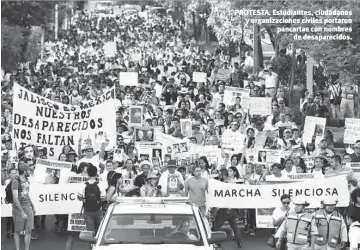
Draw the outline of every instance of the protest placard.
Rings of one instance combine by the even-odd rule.
[[[359,184],[360,182],[360,162],[353,162],[349,163],[346,163],[346,167],[350,168],[354,174],[354,176],[358,181]]]
[[[206,73],[202,72],[193,72],[193,76],[192,81],[195,82],[201,82],[206,83]]]
[[[307,170],[310,170],[314,168],[314,157],[306,156],[308,157],[303,157],[304,162],[306,166]]]
[[[119,80],[120,86],[138,86],[138,72],[120,72],[119,75]]]
[[[124,160],[123,153],[123,149],[121,149],[115,148],[114,151],[113,160],[118,162],[122,162]]]
[[[153,149],[152,147],[152,158],[155,158],[160,159],[161,162],[163,159],[163,149],[158,147],[154,147]]]
[[[236,99],[239,98],[240,98],[240,102],[241,106],[244,110],[248,110],[249,109],[250,101],[250,90],[248,89],[243,89],[234,87],[226,86],[224,92],[224,101],[223,101],[225,105],[232,105],[236,104]]]
[[[108,42],[104,44],[103,48],[105,57],[113,57],[115,56],[117,51],[117,47],[116,42]]]
[[[226,130],[222,135],[221,139],[222,147],[225,148],[229,149],[230,148],[236,148],[240,149],[244,148],[244,143],[245,137],[243,134],[237,133],[233,133],[232,131],[228,130]]]
[[[203,156],[207,158],[209,164],[213,164],[217,165],[219,162],[219,158],[221,158],[221,150],[218,146],[214,146],[210,145],[205,146],[193,144],[192,143],[190,147],[191,157],[192,155],[193,159],[196,159],[197,156]]]
[[[34,172],[34,181],[39,183],[46,184],[61,184],[66,183],[68,182],[68,178],[70,174],[72,163],[68,162],[63,162],[52,160],[41,159],[37,159],[36,166]]]
[[[227,82],[230,80],[231,73],[231,69],[219,69],[217,73],[216,74],[216,79],[219,80]]]
[[[155,144],[145,143],[137,143],[136,146],[138,154],[139,159],[142,160],[151,160],[152,156],[152,150],[154,146],[155,148]]]
[[[356,141],[359,140],[360,136],[360,119],[356,118],[347,118],[346,117],[345,122],[344,142],[344,143],[349,144],[355,144]]]
[[[191,119],[181,119],[180,122],[181,129],[181,133],[184,137],[188,137],[192,136],[192,123]]]
[[[48,185],[33,183],[30,188],[30,197],[36,209],[36,215],[43,215],[66,214],[81,212],[82,202],[77,199],[77,195],[80,191],[80,194],[84,188],[84,184],[72,184],[52,185]],[[2,186],[1,195],[1,217],[12,217],[12,204],[7,204],[5,201],[5,186]]]
[[[57,160],[64,147],[68,145],[74,149],[78,148],[79,139],[83,134],[88,133],[94,134],[99,131],[106,131],[110,137],[115,138],[116,130],[116,122],[114,118],[115,109],[114,100],[114,88],[104,94],[95,102],[89,103],[86,105],[73,106],[65,105],[55,102],[33,93],[16,84],[14,86],[13,131],[13,149],[18,149],[30,144],[45,148],[45,156],[49,159]]]
[[[275,209],[276,208],[259,208],[257,209],[256,210],[256,217],[255,215],[256,221],[256,227],[259,228],[274,228],[273,224],[273,220],[272,215]]]
[[[74,175],[70,175],[68,178],[68,183],[84,183],[88,181],[89,179],[89,177],[85,176]],[[98,178],[99,183],[103,183],[104,180],[100,177],[101,178]]]
[[[135,130],[135,141],[138,142],[153,142],[154,140],[154,128],[152,127],[135,127],[134,132]]]
[[[272,111],[271,100],[273,99],[266,97],[250,97],[249,111],[251,115],[259,115],[264,116],[271,115]]]
[[[85,231],[87,230],[83,213],[72,213],[74,214],[69,214],[68,219],[68,226],[67,230],[69,231],[73,231],[80,232]]]
[[[271,165],[275,163],[280,163],[281,159],[280,151],[278,150],[260,149],[258,149],[256,157],[256,162],[262,164],[267,164]]]
[[[305,147],[308,143],[315,143],[315,138],[318,137],[323,137],[325,129],[326,123],[326,118],[316,117],[306,116],[305,120],[304,131],[303,135],[302,136],[302,141]]]
[[[326,196],[336,196],[338,200],[338,206],[348,206],[349,191],[346,176],[340,176],[323,179],[311,180],[305,180],[302,182],[294,182],[286,184],[256,185],[241,185],[230,183],[224,183],[213,179],[209,179],[207,202],[209,207],[230,208],[267,208],[278,207],[280,198],[283,194],[288,194],[292,196],[302,195],[306,196],[311,207],[319,207],[322,199]]]
[[[130,106],[129,111],[129,125],[136,126],[142,126],[143,118],[143,107],[141,106]]]

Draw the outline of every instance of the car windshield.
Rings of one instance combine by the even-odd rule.
[[[101,245],[116,244],[193,244],[199,246],[203,246],[203,242],[200,234],[198,225],[193,215],[186,215],[178,214],[174,215],[162,214],[115,214],[110,217],[101,241]]]

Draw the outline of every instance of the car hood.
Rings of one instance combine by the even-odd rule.
[[[182,245],[170,244],[152,245],[146,244],[148,245],[136,244],[128,244],[130,245],[122,244],[112,244],[114,245],[101,246],[93,248],[93,250],[120,250],[118,249],[125,250],[135,250],[133,249],[140,250],[169,250],[167,249],[176,250],[205,250],[205,246],[197,246],[186,244]]]

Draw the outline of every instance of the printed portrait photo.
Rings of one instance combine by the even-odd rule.
[[[188,150],[187,143],[180,143],[180,152],[188,152]]]
[[[265,151],[259,151],[258,154],[258,162],[266,162],[267,160],[267,152]]]
[[[58,184],[59,182],[60,174],[60,170],[52,168],[48,168],[46,169],[45,184]]]
[[[134,125],[140,125],[142,124],[143,116],[143,110],[141,106],[131,106],[129,110],[129,124]]]
[[[154,159],[154,157],[162,159],[162,149],[155,148],[153,149],[152,150],[152,156]]]

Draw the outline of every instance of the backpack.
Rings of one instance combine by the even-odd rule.
[[[88,182],[84,183],[86,184],[85,191],[85,198],[83,206],[85,210],[90,211],[97,211],[101,209],[102,205],[100,190],[100,189],[98,186],[98,181],[94,182],[96,183],[91,184]]]
[[[6,196],[5,198],[5,202],[9,204],[12,204],[13,202],[12,183],[15,179],[16,180],[19,182],[19,194],[21,191],[21,183],[19,177],[17,177],[13,180],[6,186],[5,191]]]

